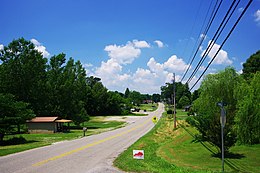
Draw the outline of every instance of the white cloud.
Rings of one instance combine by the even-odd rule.
[[[178,59],[176,55],[172,55],[166,62],[162,63],[160,63],[156,62],[155,58],[151,57],[149,61],[147,63],[147,67],[150,69],[145,69],[139,68],[133,76],[133,88],[138,89],[138,91],[146,92],[151,93],[160,93],[160,87],[164,85],[168,82],[172,82],[173,76],[173,72],[177,73],[176,74],[176,81],[180,81],[182,73],[184,68],[187,68],[187,64],[181,59],[179,57]],[[143,87],[143,86],[147,86],[148,87]]]
[[[203,40],[207,38],[208,37],[204,34],[200,34],[200,39],[204,39]]]
[[[30,41],[36,46],[42,45],[35,39],[31,39]]]
[[[101,66],[99,67],[94,70],[94,74],[102,79],[103,84],[107,87],[112,90],[117,90],[123,92],[123,91],[126,87],[130,87],[127,85],[133,80],[133,76],[129,74],[123,72],[122,70],[125,65],[130,64],[137,58],[141,55],[141,49],[144,48],[150,48],[150,44],[145,41],[133,40],[134,41],[129,41],[124,45],[110,45],[106,46],[104,50],[108,53],[109,58],[106,62],[102,61]]]
[[[155,72],[159,72],[163,71],[164,67],[163,68],[163,64],[157,63],[153,57],[151,58],[150,59],[147,64],[147,65],[151,71]]]
[[[156,43],[159,48],[160,48],[164,47],[164,43],[163,42],[159,40],[155,40],[154,43]]]
[[[93,64],[89,63],[84,63],[86,64],[82,64],[82,66],[85,70],[87,75],[91,76],[95,75],[93,73],[93,71],[95,71]]]
[[[229,59],[228,54],[227,52],[221,49],[217,55],[213,62],[213,64],[224,64],[229,65],[233,63],[233,61]],[[208,54],[208,56],[211,60],[213,58],[220,47],[221,46],[215,43],[214,44],[211,50]],[[203,55],[204,54],[206,50],[204,50],[201,54],[202,57]],[[208,42],[208,46],[210,45],[212,41],[211,40]]]
[[[0,44],[0,50],[3,50],[4,49],[4,45],[2,44]]]
[[[204,71],[206,68],[204,66],[200,66],[199,71]]]
[[[96,73],[101,76],[109,75],[117,73],[122,71],[122,66],[117,62],[112,59],[110,59],[106,62],[104,62],[102,61],[100,68],[97,69]]]
[[[35,46],[35,49],[42,53],[43,57],[47,57],[51,54],[46,50],[46,47],[45,47],[39,42],[35,39],[34,38],[30,40]]]
[[[132,42],[136,48],[150,48],[150,45],[145,41],[132,40],[134,41]]]
[[[255,15],[255,20],[259,25],[260,23],[260,9],[259,9],[255,12],[254,17]]]
[[[240,13],[245,9],[242,7],[240,7],[238,10],[239,14]]]
[[[183,70],[187,68],[188,65],[180,58],[175,55],[171,56],[167,61],[161,63],[157,62],[154,57],[151,57],[147,63],[147,67],[139,68],[135,71],[131,72],[130,71],[126,72],[124,69],[127,65],[131,63],[140,56],[142,48],[148,48],[148,43],[144,41],[133,40],[128,42],[124,45],[109,45],[105,47],[105,51],[107,51],[109,59],[106,61],[102,61],[101,66],[93,70],[93,75],[101,78],[104,85],[110,90],[116,90],[122,92],[124,92],[127,87],[131,90],[135,90],[144,93],[150,93],[148,94],[156,93],[160,93],[160,87],[164,85],[167,82],[172,82],[172,73],[175,72],[176,74],[176,81],[180,80]]]
[[[172,56],[163,64],[165,69],[167,69],[173,72],[182,72],[189,66],[182,60],[184,59],[179,58],[175,55]]]
[[[203,46],[200,46],[199,49],[201,51],[203,51]]]
[[[165,71],[164,71],[160,73],[152,72],[152,71],[148,69],[138,68],[136,72],[133,74],[130,87],[131,90],[136,90],[142,93],[151,93],[149,94],[156,93],[160,93],[160,86],[165,85],[166,80],[169,73]]]
[[[198,77],[194,76],[193,78],[189,83],[189,88],[193,87],[193,86],[198,79]],[[197,90],[200,86],[203,79],[203,76],[197,83],[192,90],[192,91]]]
[[[93,67],[93,64],[89,63],[86,63],[81,65],[85,68]]]
[[[108,52],[108,56],[116,61],[120,64],[131,64],[134,60],[136,58],[140,56],[141,52],[141,50],[140,49],[135,47],[131,42],[129,42],[125,45],[121,46],[114,45],[110,45],[106,46],[104,50]]]
[[[126,84],[130,77],[130,75],[126,74],[122,74],[122,69],[123,67],[117,62],[112,59],[110,59],[106,62],[103,62],[102,60],[101,66],[97,68],[94,74],[94,75],[99,77],[102,79],[102,83],[107,87],[110,88],[108,89],[123,91],[120,89],[125,88]]]

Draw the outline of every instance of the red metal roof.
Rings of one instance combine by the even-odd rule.
[[[31,120],[27,121],[28,122],[55,122],[56,119],[58,119],[58,117],[36,117]]]

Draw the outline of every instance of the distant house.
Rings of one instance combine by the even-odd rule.
[[[184,111],[187,112],[189,112],[192,106],[193,105],[188,105],[184,107]]]
[[[153,100],[143,100],[143,104],[153,103]]]
[[[69,131],[69,123],[73,121],[72,120],[60,119],[58,118],[60,117],[36,117],[32,119],[27,121],[26,124],[27,124],[29,133],[49,133],[64,132]],[[67,127],[66,125],[65,123],[67,123]]]

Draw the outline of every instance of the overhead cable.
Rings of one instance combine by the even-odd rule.
[[[242,17],[245,13],[251,4],[253,0],[249,0],[249,1],[239,17],[235,23],[226,37],[220,46],[218,50],[215,54],[214,56],[209,63],[203,72],[193,85],[190,89],[191,91],[194,88],[201,78],[205,73],[206,72],[208,68],[214,60],[218,54],[220,50],[221,50],[223,46],[234,30],[241,19]]]
[[[227,12],[218,28],[213,37],[211,41],[207,47],[207,48],[204,52],[201,58],[201,59],[194,70],[193,69],[193,73],[190,76],[186,83],[189,83],[193,78],[198,71],[202,64],[205,60],[208,55],[212,49],[215,43],[218,39],[221,34],[229,21],[235,10],[240,2],[240,0],[235,4],[236,0],[233,0],[233,1]],[[233,11],[230,14],[231,9]],[[235,5],[234,9],[233,7],[234,5]],[[232,9],[233,8],[233,10]]]
[[[186,71],[183,76],[181,80],[182,83],[182,81],[186,75],[188,71],[189,70],[191,65],[193,62],[193,61],[197,54],[206,36],[212,24],[212,23],[214,20],[219,9],[221,4],[222,4],[223,0],[221,0],[219,4],[218,5],[219,0],[217,0],[215,4],[210,17],[207,25],[203,33],[204,34],[200,34],[199,36],[200,40],[200,42],[196,50],[196,52],[195,52],[191,62],[186,70]],[[216,10],[216,8],[217,4],[218,6]],[[200,36],[202,35],[202,37]]]

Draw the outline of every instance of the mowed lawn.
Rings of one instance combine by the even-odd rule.
[[[178,128],[173,131],[173,119],[168,119],[165,114],[158,123],[155,128],[139,140],[123,153],[114,161],[114,165],[125,171],[132,172],[162,172],[166,173],[177,172],[199,172],[203,173],[210,172],[221,172],[221,159],[216,156],[217,151],[215,147],[206,142],[201,142],[195,141],[193,136],[198,132],[183,120],[183,116],[179,109],[179,114],[177,114],[178,124]],[[260,145],[246,146],[242,145],[238,145],[231,148],[230,150],[232,154],[225,159],[225,172],[250,172],[255,173],[260,172]],[[138,149],[144,150],[144,160],[139,160],[133,159],[132,152]]]
[[[71,132],[65,133],[41,134],[24,134],[10,135],[6,135],[4,138],[4,142],[0,147],[0,156],[2,156],[31,149],[44,146],[53,144],[53,143],[62,141],[67,140],[71,140],[83,137],[83,132],[81,127],[75,127],[72,123],[72,130],[69,131]],[[125,122],[117,121],[107,121],[106,122],[105,117],[91,117],[90,121],[83,124],[80,126],[89,128],[88,129],[85,135],[87,136],[119,128],[125,125]]]
[[[147,104],[140,104],[139,108],[142,110],[151,111],[155,111],[157,109],[158,105],[158,103],[149,103]]]

